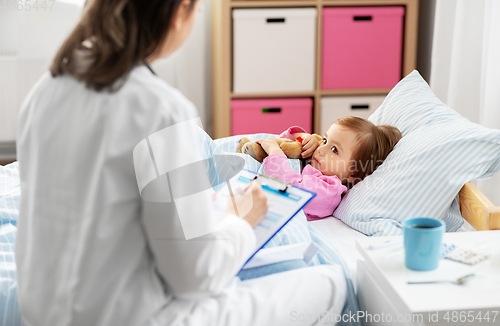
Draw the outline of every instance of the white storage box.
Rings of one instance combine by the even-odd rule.
[[[315,80],[315,62],[316,22],[317,10],[313,8],[292,8],[280,9],[236,9],[232,11],[233,21],[233,92],[238,94],[245,93],[261,93],[310,91],[314,90]]]
[[[358,116],[367,119],[382,103],[385,98],[384,94],[377,96],[347,96],[325,97],[321,98],[320,119],[320,134],[323,135],[329,128],[333,122],[342,117],[347,116]]]

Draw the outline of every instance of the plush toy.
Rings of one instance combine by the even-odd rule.
[[[259,162],[263,162],[264,158],[268,156],[267,154],[261,146],[255,142],[251,142],[248,138],[242,137],[237,141],[235,151],[237,153],[244,153],[249,155]],[[287,157],[293,159],[297,159],[301,158],[302,148],[302,138],[298,136],[295,141],[289,139],[279,138],[275,138],[276,142],[277,142],[281,149]],[[311,135],[319,141],[317,142],[322,142],[322,137],[316,134]]]

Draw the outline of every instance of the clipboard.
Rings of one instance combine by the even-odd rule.
[[[246,186],[252,181],[256,179],[261,183],[262,188],[267,195],[269,208],[266,217],[254,229],[256,235],[257,241],[256,249],[248,259],[243,266],[250,261],[257,252],[262,248],[312,199],[317,195],[315,193],[297,187],[276,178],[261,174],[257,174],[247,170],[243,170],[227,182],[227,188],[231,194],[235,191],[239,191]]]

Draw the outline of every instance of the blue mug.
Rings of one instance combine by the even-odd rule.
[[[418,217],[408,219],[403,222],[403,230],[405,254],[405,264],[407,268],[418,271],[428,271],[436,269],[439,264],[441,247],[442,243],[442,238],[446,228],[446,225],[444,221],[431,218]]]

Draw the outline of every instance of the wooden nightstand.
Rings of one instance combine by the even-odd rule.
[[[491,254],[490,258],[472,266],[467,265],[442,258],[438,270],[426,272],[418,272],[407,269],[404,264],[404,250],[402,241],[398,245],[383,249],[368,249],[368,245],[395,237],[371,238],[356,245],[365,261],[358,261],[357,274],[358,299],[360,306],[360,314],[365,314],[364,325],[500,325],[500,231],[482,231],[480,232],[446,233],[443,241],[448,244],[454,244],[459,247],[484,251]],[[462,285],[448,283],[408,285],[409,281],[453,280],[470,273],[477,275]]]

